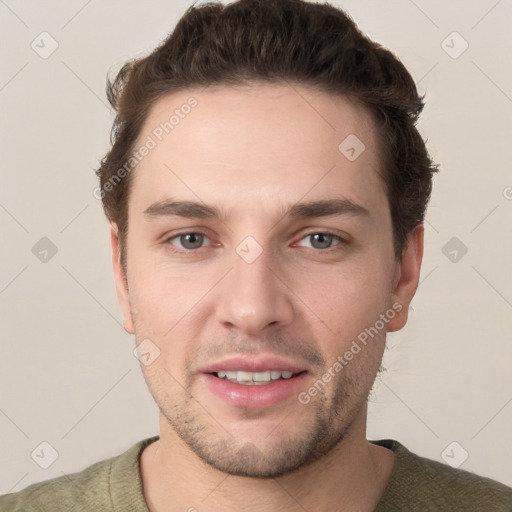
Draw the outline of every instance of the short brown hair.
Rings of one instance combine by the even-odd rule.
[[[288,81],[314,87],[323,92],[345,96],[365,106],[372,114],[380,141],[384,180],[392,217],[395,257],[400,258],[410,232],[423,221],[432,186],[432,176],[437,170],[416,127],[416,123],[424,105],[411,76],[402,63],[390,52],[361,33],[352,19],[340,9],[327,3],[317,4],[301,0],[239,0],[228,5],[212,2],[190,7],[180,20],[172,33],[147,57],[126,62],[113,81],[107,80],[107,98],[117,113],[111,132],[112,148],[102,160],[98,171],[103,205],[107,218],[118,226],[123,267],[126,271],[126,254],[125,247],[128,224],[128,199],[131,180],[128,172],[112,186],[112,180],[129,159],[149,110],[156,100],[168,93],[196,86],[249,84],[255,81],[278,83]]]

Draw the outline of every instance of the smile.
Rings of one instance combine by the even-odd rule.
[[[264,385],[269,383],[272,381],[289,379],[296,375],[292,372],[287,370],[279,371],[272,371],[270,370],[257,372],[235,371],[222,370],[214,373],[216,377],[232,382],[244,385]]]

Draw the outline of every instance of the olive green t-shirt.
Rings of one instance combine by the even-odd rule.
[[[421,457],[409,451],[397,441],[387,439],[370,442],[392,450],[395,455],[395,463],[389,483],[375,512],[512,512],[512,488],[492,480]],[[136,443],[123,454],[97,463],[80,472],[33,484],[21,491],[0,496],[0,512],[118,512],[122,511],[137,512],[149,512],[144,498],[139,468],[139,455],[145,447],[160,438],[155,436]]]

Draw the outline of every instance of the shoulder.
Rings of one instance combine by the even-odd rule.
[[[33,484],[18,492],[0,496],[0,512],[35,512],[65,510],[69,512],[95,512],[99,510],[106,512],[117,510],[121,501],[126,501],[129,505],[142,503],[142,490],[138,470],[138,456],[141,450],[155,438],[137,442],[127,451],[120,455],[98,462],[79,472]]]
[[[512,488],[491,479],[460,469],[456,469],[444,464],[412,453],[397,441],[388,439],[371,442],[390,449],[395,453],[395,464],[390,480],[376,512],[382,512],[390,510],[419,510],[423,512],[434,511],[461,511],[512,512]]]
[[[0,511],[18,512],[27,512],[49,510],[59,510],[64,506],[68,511],[78,510],[78,503],[82,510],[95,510],[97,506],[101,510],[112,510],[108,489],[109,475],[111,470],[112,458],[97,463],[80,472],[33,484],[18,492],[0,496]]]

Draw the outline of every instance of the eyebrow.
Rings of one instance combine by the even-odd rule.
[[[283,218],[286,217],[293,219],[316,218],[320,217],[345,215],[354,216],[369,217],[370,213],[366,208],[348,199],[342,198],[335,198],[321,200],[304,202],[295,204],[284,211]],[[171,216],[178,216],[186,218],[199,218],[203,219],[210,218],[221,220],[225,217],[217,207],[198,202],[188,201],[181,201],[169,199],[164,200],[154,203],[144,211],[145,216],[152,218]]]
[[[286,213],[286,215],[293,219],[320,217],[339,215],[346,215],[368,217],[370,216],[369,211],[364,207],[348,199],[328,199],[324,200],[312,201],[294,204]]]

